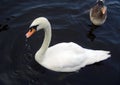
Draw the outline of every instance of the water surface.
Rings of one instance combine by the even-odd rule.
[[[0,85],[119,85],[120,83],[120,47],[120,0],[106,0],[106,4],[108,8],[108,17],[106,21],[102,26],[98,27],[92,26],[92,25],[89,19],[89,9],[95,4],[96,0],[75,0],[77,1],[69,0],[59,0],[61,1],[53,0],[11,0],[13,1],[7,0],[1,0],[0,5],[0,46]],[[48,18],[52,25],[53,36],[52,39],[50,46],[60,42],[74,42],[86,48],[107,50],[111,51],[111,58],[108,59],[99,63],[87,66],[83,68],[78,72],[74,73],[57,73],[46,69],[38,64],[34,59],[34,55],[41,45],[44,36],[44,32],[42,31],[37,33],[27,40],[25,37],[25,34],[28,30],[28,28],[31,23],[35,18],[39,17],[43,16]]]

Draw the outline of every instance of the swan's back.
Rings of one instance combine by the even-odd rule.
[[[102,56],[98,58],[97,59],[98,55],[97,56],[98,52],[91,50],[85,49],[80,46],[76,44],[71,42],[72,43],[63,43],[57,44],[53,46],[52,46],[49,48],[48,49],[45,54],[44,57],[43,61],[41,62],[38,61],[40,64],[47,68],[55,71],[64,72],[71,72],[76,71],[85,66],[89,64],[90,64],[101,61],[102,60],[106,59],[110,56],[107,56],[107,53],[103,51],[99,52],[102,54],[103,52],[103,56]],[[103,58],[101,57],[105,57]]]

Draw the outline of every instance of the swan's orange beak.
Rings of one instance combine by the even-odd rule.
[[[101,10],[103,14],[105,14],[107,9],[106,7],[103,7]]]
[[[36,31],[34,28],[31,28],[26,34],[26,38],[28,38],[32,36]]]

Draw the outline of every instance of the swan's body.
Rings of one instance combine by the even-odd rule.
[[[44,29],[45,31],[45,38],[43,42],[42,46],[37,52],[35,55],[35,60],[40,64],[48,69],[59,72],[72,72],[76,71],[85,66],[97,62],[104,60],[110,57],[109,52],[110,51],[94,50],[86,49],[80,46],[79,45],[72,42],[68,43],[60,43],[55,45],[48,48],[51,38],[51,26],[49,22],[46,18],[41,17],[36,19],[35,19],[31,25],[30,28],[31,28],[30,30],[26,35],[27,38],[31,36],[33,33],[33,29],[32,29],[34,26],[37,30]]]
[[[104,0],[98,0],[95,6],[90,9],[90,18],[91,22],[95,25],[101,25],[106,21],[107,15],[107,8],[104,4]]]

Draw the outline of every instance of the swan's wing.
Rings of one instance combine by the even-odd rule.
[[[82,64],[86,58],[84,48],[83,48],[78,45],[74,43],[62,43],[58,44],[49,48],[44,56],[44,59],[42,63],[43,65],[44,66],[50,69],[52,69],[58,71],[68,71],[66,72],[71,71],[75,71],[79,69],[81,67],[83,67]]]
[[[96,62],[98,62],[106,59],[110,57],[109,51],[99,50],[94,50],[82,48],[82,47],[74,43],[62,43],[55,45],[49,48],[48,49],[45,54],[44,57],[44,58],[40,64],[47,68],[51,70],[62,72],[71,72],[76,71],[83,67],[87,65],[92,64]]]

